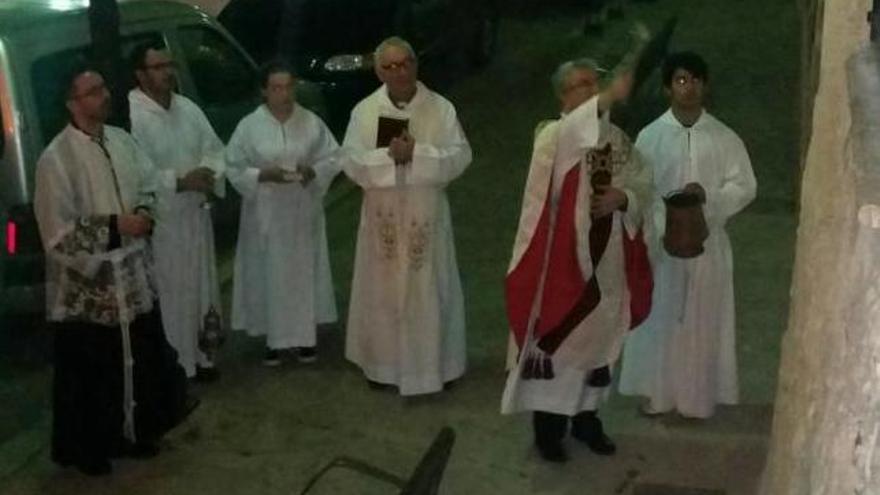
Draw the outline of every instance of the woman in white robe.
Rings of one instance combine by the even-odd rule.
[[[318,274],[318,266],[329,272],[329,263],[317,263],[322,257],[320,243],[326,243],[322,215],[316,213],[316,208],[321,208],[321,197],[338,171],[336,156],[338,145],[326,125],[313,113],[295,102],[294,91],[295,80],[290,70],[281,65],[272,65],[264,71],[262,92],[266,102],[240,122],[228,144],[226,154],[229,180],[242,196],[241,218],[234,270],[232,328],[245,330],[252,336],[266,336],[267,350],[264,363],[270,366],[281,364],[279,350],[298,347],[300,361],[311,361],[315,359],[316,326],[320,321],[320,313],[327,314],[325,300],[323,312],[318,309],[318,282],[323,281],[325,299],[329,274]]]

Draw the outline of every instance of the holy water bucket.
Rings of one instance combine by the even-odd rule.
[[[703,211],[701,198],[697,194],[684,191],[674,191],[663,198],[666,208],[666,221],[665,234],[663,238],[663,246],[669,255],[680,258],[692,258],[701,254],[704,249],[703,244],[708,236],[708,230]]]

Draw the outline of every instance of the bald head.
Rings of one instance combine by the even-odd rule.
[[[584,58],[563,63],[557,68],[552,77],[553,87],[561,106],[561,111],[565,113],[570,112],[600,92],[601,75],[603,71],[593,59]]]
[[[396,49],[396,51],[401,51],[407,54],[413,61],[417,61],[416,53],[409,42],[402,38],[397,36],[392,36],[382,41],[376,48],[374,52],[374,61],[378,66],[380,60],[385,52],[390,49]]]

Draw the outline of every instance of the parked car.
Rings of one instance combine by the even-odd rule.
[[[87,13],[88,0],[1,0],[0,5],[0,158],[0,218],[3,242],[0,252],[0,315],[43,311],[44,266],[42,249],[32,209],[34,166],[42,150],[67,122],[62,76],[73,58],[88,53],[90,41]],[[221,139],[227,140],[238,121],[257,104],[256,67],[252,59],[217,21],[192,6],[164,0],[120,0],[119,5],[123,55],[146,39],[163,39],[178,64],[179,90],[202,107]],[[302,81],[298,90],[300,101],[320,114],[325,114],[319,87]],[[221,220],[234,224],[237,220],[235,199],[219,207]],[[233,233],[235,229],[217,229]]]
[[[460,74],[465,68],[486,64],[495,53],[501,0],[231,0],[219,14],[218,19],[259,62],[277,56],[289,59],[300,75],[321,86],[328,106],[329,125],[337,134],[344,130],[351,109],[355,103],[374,90],[379,84],[373,72],[372,52],[379,42],[392,35],[399,35],[412,43],[423,65],[422,76],[432,86],[442,86],[451,74]]]

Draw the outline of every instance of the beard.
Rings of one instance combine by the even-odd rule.
[[[106,98],[100,105],[96,106],[94,110],[91,114],[92,119],[102,122],[106,122],[106,121],[110,116],[112,112],[112,102],[110,98]]]

